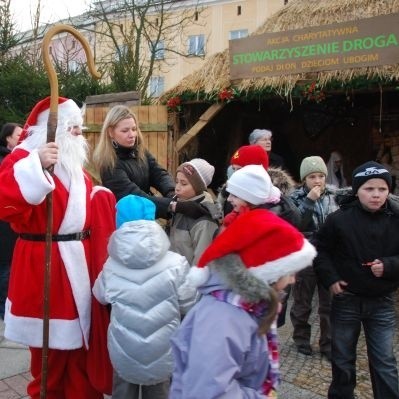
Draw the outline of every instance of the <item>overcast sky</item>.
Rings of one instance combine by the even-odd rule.
[[[52,23],[64,18],[68,18],[69,15],[74,16],[83,13],[88,7],[90,0],[41,0],[41,14],[40,23]],[[11,10],[17,31],[24,31],[32,28],[31,15],[34,14],[37,6],[38,0],[11,0]]]

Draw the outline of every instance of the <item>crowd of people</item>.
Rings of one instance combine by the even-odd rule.
[[[310,315],[317,287],[320,324],[319,351],[331,364],[332,378],[328,393],[329,399],[353,399],[356,385],[356,348],[362,326],[365,333],[373,393],[376,399],[399,399],[398,373],[393,348],[396,320],[393,296],[399,285],[399,199],[392,194],[392,175],[384,165],[370,160],[354,169],[348,186],[341,153],[333,150],[327,163],[318,155],[305,156],[299,167],[300,182],[296,182],[285,168],[284,158],[272,151],[272,131],[257,128],[248,135],[248,142],[233,153],[227,170],[227,179],[215,197],[208,190],[216,170],[206,159],[194,158],[179,165],[173,177],[146,148],[136,115],[123,104],[109,108],[92,158],[102,184],[95,187],[84,167],[88,156],[88,144],[82,134],[83,116],[75,101],[59,97],[56,139],[47,143],[47,126],[50,98],[37,102],[23,126],[7,123],[1,131],[0,200],[1,233],[8,243],[1,252],[0,275],[0,316],[4,318],[6,338],[30,347],[32,379],[27,388],[30,398],[40,399],[43,387],[43,356],[46,356],[46,394],[49,399],[95,399],[111,393],[113,399],[156,399],[277,398],[280,379],[277,329],[286,323],[287,297],[292,294],[291,320],[294,344],[301,355],[312,356]],[[50,280],[45,278],[50,243]],[[51,202],[52,217],[47,213]],[[50,305],[46,311],[46,295]]]

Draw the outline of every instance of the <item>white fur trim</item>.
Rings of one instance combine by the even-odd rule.
[[[46,143],[46,135],[44,131],[43,134],[40,133],[32,134],[27,137],[19,144],[14,148],[16,148],[25,150],[29,152],[36,150],[36,152],[38,148]]]
[[[77,126],[82,124],[82,111],[73,100],[68,99],[62,103],[58,104],[57,115],[58,121],[64,121],[76,122]],[[47,126],[49,115],[50,109],[46,109],[38,114],[37,119],[36,125],[41,126]]]
[[[65,266],[73,293],[79,316],[79,320],[86,346],[88,347],[88,342],[90,326],[91,292],[87,261],[86,258],[83,243],[80,241],[60,241],[58,244],[61,256]],[[70,185],[65,181],[66,175],[56,168],[55,172],[62,181],[65,187],[70,187],[68,202],[66,211],[58,233],[61,234],[67,234],[82,231],[86,220],[86,191],[87,189],[83,171],[77,176],[71,177]]]
[[[53,179],[47,171],[43,170],[37,150],[34,150],[26,157],[20,160],[14,164],[14,176],[23,197],[29,204],[36,205],[42,203],[48,193],[54,190],[55,186]]]
[[[308,240],[304,239],[304,244],[300,250],[283,257],[259,266],[249,268],[249,271],[256,277],[270,284],[276,282],[281,277],[293,274],[311,265],[317,254],[315,247],[311,244],[310,244]]]
[[[41,348],[43,344],[42,334],[43,330],[43,321],[37,318],[16,316],[12,314],[12,305],[8,298],[6,302],[5,325],[4,337],[10,340],[28,346]],[[50,332],[49,337],[49,347],[53,349],[68,350],[81,348],[83,345],[82,334],[78,319],[72,320],[51,319],[49,327]]]
[[[189,272],[187,276],[187,282],[191,285],[195,287],[198,287],[204,284],[208,279],[210,275],[210,272],[208,266],[206,266],[202,268],[198,268],[197,266],[192,266],[194,267],[191,267]]]

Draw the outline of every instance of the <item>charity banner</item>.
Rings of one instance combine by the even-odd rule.
[[[370,18],[341,23],[318,26],[304,29],[267,33],[229,41],[230,61],[230,80],[312,72],[384,65],[394,65],[399,63],[399,12]]]

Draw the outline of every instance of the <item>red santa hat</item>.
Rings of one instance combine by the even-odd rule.
[[[25,123],[23,130],[19,139],[20,143],[33,134],[34,130],[32,127],[46,127],[47,125],[50,109],[50,97],[46,97],[40,101],[34,106]],[[58,97],[58,123],[63,120],[63,123],[69,123],[69,125],[82,125],[82,114],[80,109],[74,101],[63,97]]]
[[[204,252],[196,265],[190,269],[189,276],[191,283],[198,287],[206,282],[210,274],[208,264],[215,260],[230,254],[237,254],[241,259],[247,271],[257,278],[268,284],[275,282],[281,277],[293,274],[302,269],[311,265],[316,253],[315,249],[296,228],[266,209],[257,208],[242,214],[218,236],[214,240]]]
[[[249,165],[262,165],[266,171],[269,166],[269,158],[267,153],[264,148],[258,145],[247,145],[241,147],[235,152],[231,158],[230,163],[232,165],[237,165],[243,167]]]

